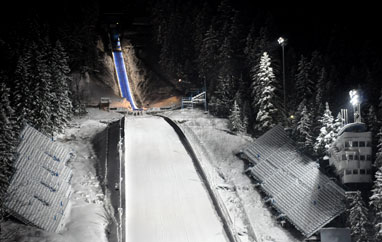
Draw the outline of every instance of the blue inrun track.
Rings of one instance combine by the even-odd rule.
[[[132,93],[130,88],[127,74],[122,51],[113,51],[113,57],[118,79],[122,97],[126,98],[130,103],[134,111],[138,109],[135,104]],[[117,45],[118,46],[120,46],[119,39]]]

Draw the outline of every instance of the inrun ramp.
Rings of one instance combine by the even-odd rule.
[[[71,151],[60,143],[53,141],[27,124],[20,135],[21,141],[17,149],[17,158],[14,164],[16,170],[11,180],[4,203],[4,208],[14,216],[26,224],[30,224],[45,230],[53,232],[59,232],[62,228],[66,209],[69,202],[71,191],[70,183],[72,175],[71,169],[64,165],[71,156]]]
[[[241,156],[251,162],[254,166],[250,168],[251,176],[258,181],[262,190],[269,196],[272,206],[288,219],[304,236],[309,237],[319,230],[343,212],[345,211],[345,191],[331,180],[325,175],[319,171],[317,163],[298,151],[293,141],[287,135],[282,126],[278,125],[257,139],[242,150]]]
[[[130,87],[126,69],[122,50],[115,50],[111,53],[113,53],[113,58],[119,84],[120,89],[121,91],[122,97],[126,98],[130,103],[133,109],[134,110],[138,109],[137,108],[135,104],[133,96],[131,92],[131,88]],[[120,46],[120,42],[121,41],[117,40],[117,46],[121,47]]]
[[[223,226],[203,185],[190,157],[172,127],[162,118],[154,117],[126,118],[125,131],[125,158],[126,208],[126,242],[222,242],[227,241]]]

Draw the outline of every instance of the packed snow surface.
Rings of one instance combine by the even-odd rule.
[[[227,241],[223,227],[190,157],[172,127],[161,117],[145,117],[127,118],[125,125],[125,145],[126,153],[125,157],[126,191],[126,242],[220,242]]]

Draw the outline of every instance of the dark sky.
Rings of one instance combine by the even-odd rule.
[[[334,51],[339,48],[344,52],[353,52],[356,57],[366,49],[377,54],[382,54],[379,42],[379,37],[381,30],[379,15],[379,7],[368,4],[352,4],[348,3],[341,6],[330,4],[326,4],[321,1],[310,2],[304,5],[299,5],[287,3],[280,4],[272,1],[268,4],[259,4],[258,1],[238,0],[230,1],[248,19],[255,18],[260,14],[272,16],[275,28],[273,34],[276,36],[284,36],[288,38],[289,46],[291,46],[300,52],[308,53],[316,49],[323,51]],[[23,18],[30,12],[31,8],[37,8],[44,13],[50,13],[51,16],[55,16],[55,12],[65,9],[72,9],[74,10],[80,6],[87,6],[81,0],[81,4],[73,0],[68,0],[49,4],[39,4],[34,1],[26,5],[15,1],[11,2],[11,6],[3,6],[1,12],[1,25],[8,25],[12,22]],[[115,10],[127,12],[131,16],[141,15],[150,0],[116,0],[112,2],[100,0],[100,12],[106,12]],[[216,6],[221,0],[208,0]],[[194,0],[196,1],[203,2],[202,0]],[[329,47],[333,48],[328,50]]]

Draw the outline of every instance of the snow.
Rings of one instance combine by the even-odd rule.
[[[12,220],[9,220],[1,225],[2,236],[0,241],[5,242],[16,241],[27,242],[107,242],[107,235],[108,215],[105,207],[109,206],[105,199],[96,174],[95,166],[97,162],[97,158],[92,147],[91,140],[94,135],[106,128],[107,124],[112,121],[121,118],[121,114],[106,112],[93,108],[88,110],[88,114],[82,117],[75,117],[70,123],[64,134],[56,137],[58,141],[62,142],[70,146],[74,150],[76,155],[75,159],[71,160],[68,165],[73,170],[72,187],[72,193],[70,203],[63,231],[59,234],[51,233],[30,226],[26,226]]]
[[[201,110],[189,110],[171,111],[163,114],[178,122],[191,143],[203,167],[210,178],[224,204],[237,235],[238,241],[277,242],[281,241],[286,242],[303,241],[302,235],[296,234],[296,230],[288,230],[284,228],[279,224],[255,187],[250,178],[244,173],[245,167],[245,163],[233,154],[253,139],[242,134],[234,135],[227,129],[228,120],[224,119],[220,119],[204,113]]]
[[[219,219],[190,157],[172,127],[163,118],[147,117],[130,117],[126,119],[125,128],[125,140],[126,158],[125,163],[126,185],[126,226],[127,242],[165,242],[172,241],[180,242],[184,241],[201,242],[221,242],[226,240],[222,224]]]

